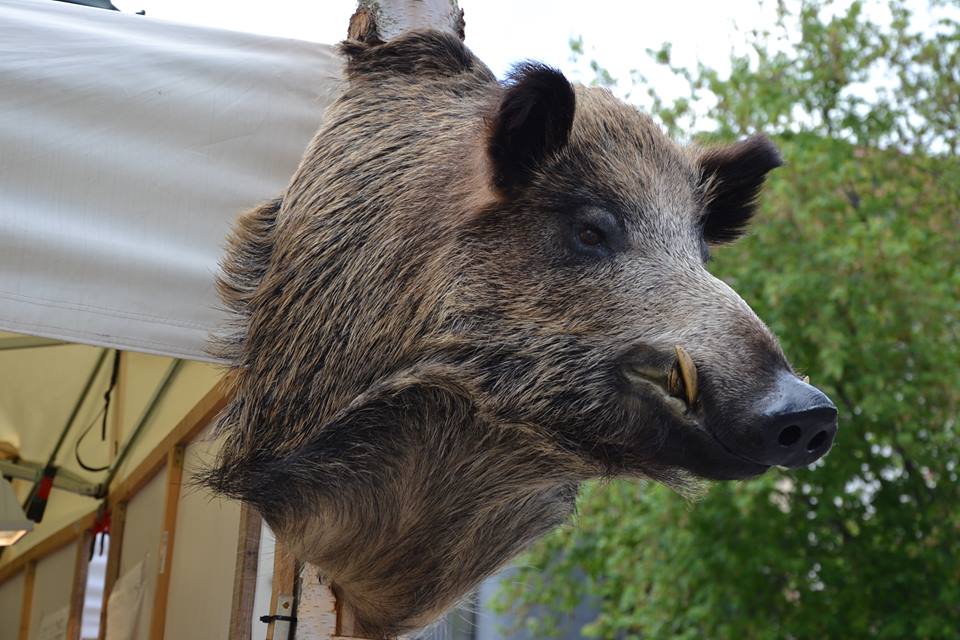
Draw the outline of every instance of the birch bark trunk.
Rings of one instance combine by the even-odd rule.
[[[455,34],[462,40],[465,36],[465,24],[463,11],[458,7],[457,0],[360,0],[358,8],[351,18],[348,31],[348,37],[368,42],[375,41],[386,41],[410,30],[426,28],[434,28]],[[337,603],[334,594],[315,566],[304,564],[299,572],[296,605],[296,621],[294,640],[359,640],[354,634],[352,613],[341,604]]]
[[[387,41],[406,31],[430,27],[456,34],[463,40],[465,35],[465,24],[463,11],[458,7],[457,0],[361,0],[357,10],[351,18],[347,37],[364,41]]]

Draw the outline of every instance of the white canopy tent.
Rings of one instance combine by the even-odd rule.
[[[54,463],[60,468],[43,522],[1,556],[0,639],[11,637],[21,613],[4,605],[18,604],[17,581],[8,568],[97,507],[99,501],[62,487],[103,483],[107,474],[80,468],[80,457],[95,465],[116,462],[118,450],[129,442],[173,358],[209,360],[204,343],[224,318],[215,294],[214,278],[226,234],[238,213],[281,193],[340,84],[341,62],[332,46],[179,24],[47,0],[4,0],[0,5],[0,444],[0,464],[11,456],[21,467],[45,463],[66,426],[70,431]],[[118,475],[118,482],[133,473],[191,410],[214,390],[221,370],[195,362],[183,365]],[[87,395],[81,392],[105,346],[123,350],[120,387],[111,397],[108,438],[102,439],[100,424],[111,366],[101,367]],[[219,527],[229,526],[240,507],[218,502],[203,508],[217,515]],[[37,588],[35,610],[57,594],[42,586]],[[22,501],[33,482],[18,479],[14,484]],[[76,419],[67,421],[78,400]]]
[[[5,0],[0,6],[0,330],[67,341],[208,361],[203,345],[223,317],[212,286],[225,234],[238,213],[282,192],[337,88],[341,65],[333,46],[190,26],[55,2],[32,0]]]

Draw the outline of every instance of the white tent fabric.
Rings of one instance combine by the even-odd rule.
[[[203,350],[208,336],[225,318],[212,284],[225,236],[238,213],[281,193],[338,87],[342,64],[331,46],[178,24],[44,0],[4,0],[0,5],[0,330],[191,359],[210,359]]]

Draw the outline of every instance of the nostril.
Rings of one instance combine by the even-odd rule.
[[[750,439],[743,442],[745,456],[764,464],[789,468],[799,468],[809,464],[821,457],[829,451],[837,432],[837,409],[822,392],[791,374],[779,377],[777,390],[757,403],[758,412],[755,430],[749,432]]]
[[[808,442],[806,447],[808,452],[812,452],[817,449],[827,440],[828,436],[827,431],[820,431]]]
[[[778,443],[782,446],[789,447],[795,444],[802,437],[802,431],[800,427],[796,425],[790,425],[781,431],[778,437]],[[825,431],[820,435],[826,436]],[[814,438],[815,440],[819,435]]]

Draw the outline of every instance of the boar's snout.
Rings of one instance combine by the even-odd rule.
[[[671,349],[639,344],[631,348],[619,364],[627,395],[659,403],[677,422],[667,432],[657,457],[660,462],[686,469],[702,477],[713,479],[738,479],[758,475],[772,466],[792,468],[805,466],[824,456],[831,449],[838,427],[838,412],[831,400],[820,390],[797,377],[784,362],[765,375],[735,381],[705,363],[697,364],[687,351],[678,345]]]
[[[784,373],[779,377],[775,390],[759,403],[756,428],[760,430],[760,450],[746,454],[753,459],[764,464],[795,468],[809,464],[825,455],[831,447],[837,431],[837,409],[828,397],[817,388],[789,373]]]

